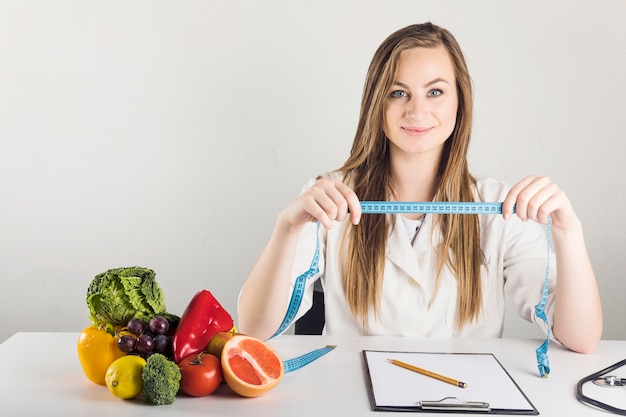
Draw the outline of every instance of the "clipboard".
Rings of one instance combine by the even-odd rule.
[[[493,354],[489,353],[439,353],[362,350],[372,410],[377,411],[427,412],[487,414],[536,415],[540,413]],[[403,368],[390,363],[390,359],[396,359],[433,372],[459,379],[467,383],[467,388],[462,388]]]

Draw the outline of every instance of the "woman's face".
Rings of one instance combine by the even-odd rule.
[[[450,136],[455,126],[458,103],[455,72],[452,61],[448,53],[443,47],[433,48],[418,47],[403,51],[400,56],[396,75],[385,101],[384,118],[384,131],[390,142],[391,155],[431,154],[438,158],[445,142]]]

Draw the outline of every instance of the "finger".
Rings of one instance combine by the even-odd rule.
[[[308,191],[312,199],[307,207],[308,211],[317,218],[328,228],[332,227],[332,222],[337,221],[342,221],[346,218],[348,211],[348,203],[345,197],[340,183],[324,180]]]
[[[335,204],[337,210],[333,218],[338,221],[343,221],[349,214],[351,222],[356,225],[359,222],[361,214],[361,209],[359,199],[351,188],[347,185],[338,181],[326,181],[321,183],[320,185]],[[332,219],[333,216],[329,214]]]
[[[326,205],[330,204],[330,198],[328,201],[324,202],[325,197],[323,195],[319,197],[315,196],[312,192],[302,196],[301,199],[301,206],[303,211],[309,215],[312,219],[320,222],[325,228],[330,229],[332,226],[332,220],[323,206],[325,203]]]
[[[505,219],[509,219],[512,215],[514,206],[517,216],[523,218],[526,214],[525,207],[520,206],[518,203],[518,196],[522,190],[530,184],[536,177],[528,176],[523,179],[514,185],[509,191],[503,202],[502,210],[502,214]]]
[[[547,223],[547,220],[551,213],[559,207],[559,195],[561,192],[559,188],[556,184],[551,183],[539,190],[528,200],[527,209],[527,215],[529,219],[542,223]]]
[[[330,219],[334,221],[340,221],[344,220],[348,212],[348,203],[342,193],[337,187],[335,183],[331,185],[333,186],[319,190],[321,194],[318,195],[318,202],[326,212]]]
[[[550,194],[550,189],[552,182],[546,177],[535,177],[529,182],[525,182],[525,186],[518,193],[516,201],[516,210],[518,217],[525,221],[531,219],[537,221],[537,214],[545,200],[549,198]]]
[[[355,225],[359,224],[362,213],[362,208],[358,197],[351,188],[347,187],[343,191],[343,195],[347,204],[349,212],[351,224]]]

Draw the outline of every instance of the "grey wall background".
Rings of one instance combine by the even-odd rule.
[[[464,48],[476,87],[475,127],[470,160],[476,174],[494,176],[512,183],[529,174],[548,175],[567,192],[585,226],[587,242],[603,294],[605,319],[604,339],[626,339],[622,308],[626,287],[626,236],[624,180],[626,85],[626,1],[401,1],[180,1],[0,1],[0,342],[18,331],[79,331],[88,324],[85,292],[93,276],[110,268],[137,265],[155,269],[170,311],[181,314],[191,297],[200,289],[209,289],[235,315],[238,290],[268,237],[278,211],[294,198],[307,178],[342,164],[352,143],[366,67],[378,44],[391,32],[407,24],[430,20],[451,30]],[[535,335],[533,328],[510,314],[506,336]]]

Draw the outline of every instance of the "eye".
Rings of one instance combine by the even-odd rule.
[[[427,92],[428,97],[437,97],[443,94],[443,91],[440,89],[432,89]]]
[[[400,90],[395,90],[390,93],[390,97],[395,98],[397,98],[408,97],[408,93],[407,95],[406,91]]]

